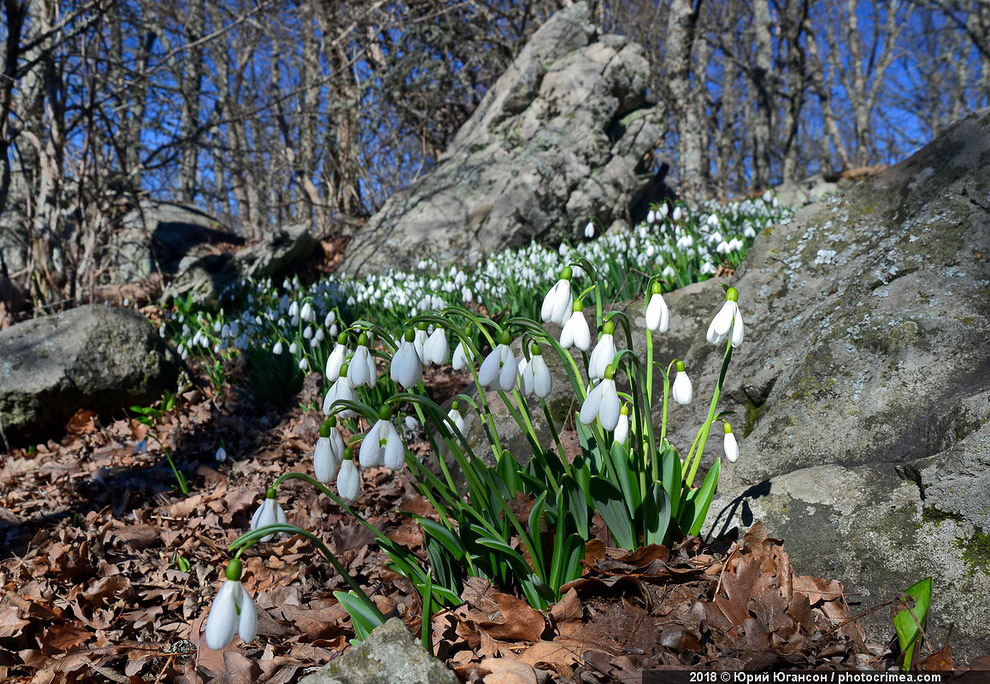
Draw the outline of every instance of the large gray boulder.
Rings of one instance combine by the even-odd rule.
[[[102,413],[139,404],[148,404],[161,397],[164,390],[175,389],[180,362],[144,317],[133,311],[98,305],[88,305],[57,314],[20,323],[0,332],[0,450],[27,441],[61,437],[66,421],[80,408]]]
[[[842,194],[806,208],[789,221],[762,232],[734,279],[747,325],[745,344],[734,353],[722,406],[734,412],[743,455],[736,464],[725,464],[719,499],[712,508],[716,533],[762,520],[770,534],[784,538],[799,572],[840,578],[862,608],[880,604],[927,575],[935,577],[931,637],[942,638],[952,622],[955,653],[967,659],[990,652],[985,616],[990,607],[990,276],[990,110],[982,110],[955,125],[914,156]],[[715,383],[721,352],[703,339],[719,298],[719,283],[710,281],[680,291],[670,298],[673,314],[695,332],[690,344],[662,348],[658,357],[685,356],[699,399],[684,415],[684,426],[697,426],[707,407],[706,394]],[[887,609],[866,618],[877,637],[891,633]],[[694,432],[683,426],[672,433],[676,446],[686,449]],[[719,454],[721,439],[709,442],[707,462]]]
[[[497,249],[524,244],[534,238],[551,241],[580,236],[586,223],[594,216],[602,228],[623,217],[651,178],[642,157],[654,149],[663,132],[663,110],[646,104],[645,91],[650,78],[649,63],[642,47],[617,35],[601,35],[591,21],[586,3],[580,2],[558,12],[538,30],[455,137],[438,166],[411,187],[392,196],[350,244],[342,269],[355,277],[391,267],[411,268],[422,258],[433,258],[444,264],[472,265]]]
[[[317,672],[304,678],[300,684],[457,684],[458,680],[455,674],[431,654],[427,653],[398,618],[392,618],[383,625],[375,629],[364,642],[352,648]]]

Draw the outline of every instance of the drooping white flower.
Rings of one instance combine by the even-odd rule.
[[[273,355],[281,355],[283,352],[283,344],[281,340],[277,341],[272,350]]]
[[[625,404],[621,407],[617,425],[616,425],[613,436],[613,441],[616,443],[626,444],[629,434],[629,426],[630,428],[629,413],[630,409],[628,404]]]
[[[391,421],[392,413],[390,407],[383,407],[379,414],[379,419],[371,428],[365,436],[359,451],[359,465],[363,468],[377,467],[383,465],[393,470],[401,469],[404,464],[404,447],[399,434]]]
[[[328,358],[326,364],[325,372],[327,379],[332,382],[337,380],[340,375],[340,369],[344,362],[349,352],[346,345],[346,334],[342,333],[338,338],[334,348]]]
[[[656,221],[656,214],[654,210],[650,209],[647,215],[646,219],[647,223],[652,224]]]
[[[226,579],[211,607],[204,631],[207,647],[218,651],[228,646],[236,633],[246,643],[252,642],[257,633],[258,618],[256,609],[250,596],[240,581],[242,565],[240,560],[235,558],[228,565],[226,572]]]
[[[679,205],[674,208],[672,215],[673,222],[680,222],[683,216],[683,211]]]
[[[458,372],[464,370],[470,366],[467,350],[463,341],[460,341],[454,351],[452,361],[452,368]]]
[[[424,362],[436,365],[441,365],[447,363],[450,353],[445,331],[442,327],[437,327],[430,335],[427,339],[424,345]]]
[[[600,379],[604,377],[606,367],[611,364],[617,352],[614,340],[614,323],[607,320],[603,326],[603,330],[598,342],[592,352],[589,361],[588,371],[590,379]]]
[[[453,425],[463,434],[466,426],[464,417],[459,410],[459,402],[454,401],[447,415]]]
[[[676,276],[676,271],[670,265],[666,265],[662,272],[663,277],[669,280],[673,280]]]
[[[312,306],[307,300],[302,306],[299,314],[301,319],[307,322],[311,322],[315,321],[316,316]]]
[[[678,360],[676,363],[676,374],[671,391],[672,397],[675,402],[684,405],[690,404],[693,398],[693,386],[685,370],[683,361]]]
[[[503,391],[511,391],[515,386],[518,373],[518,363],[509,346],[511,342],[511,337],[506,331],[499,335],[498,343],[483,362],[478,372],[478,380],[482,387],[488,389],[497,389]]]
[[[289,308],[288,313],[290,317],[294,318],[298,317],[300,312],[300,308],[298,302],[294,301],[293,300]]]
[[[584,232],[585,237],[589,239],[593,238],[595,234],[595,226],[593,221],[589,221],[585,227]]]
[[[317,480],[324,483],[332,482],[336,476],[343,457],[344,445],[343,440],[336,428],[336,418],[331,416],[321,427],[314,454],[314,472]]]
[[[585,425],[590,425],[597,417],[603,429],[611,431],[615,429],[618,424],[621,406],[614,379],[614,366],[609,365],[605,372],[604,378],[589,392],[583,403],[578,419]]]
[[[362,490],[362,486],[361,475],[352,459],[352,450],[348,448],[344,453],[344,457],[339,470],[336,483],[339,496],[343,499],[349,501],[353,501],[360,497]]]
[[[357,349],[348,364],[348,379],[354,387],[366,386],[370,388],[376,387],[377,379],[377,371],[373,357],[369,351],[367,335],[363,334],[359,336]]]
[[[559,279],[544,298],[541,309],[541,319],[545,322],[553,322],[561,326],[565,324],[572,311],[573,297],[571,293],[570,282],[572,271],[571,267],[566,267],[561,271]]]
[[[546,398],[552,390],[552,377],[545,360],[542,355],[542,350],[539,344],[534,343],[531,350],[532,356],[520,375],[523,394],[527,396],[535,395],[540,398]]]
[[[300,360],[298,365],[301,370],[305,372],[309,371],[309,361],[307,357],[302,357]]]
[[[265,500],[252,517],[250,525],[250,530],[255,530],[270,525],[286,523],[286,517],[283,510],[276,501],[276,490],[270,487],[267,491]],[[263,543],[269,541],[274,537],[273,533],[260,538]]]
[[[724,430],[724,436],[723,447],[726,458],[731,463],[737,462],[739,455],[738,445],[731,426],[728,422],[724,422],[723,426]]]
[[[415,386],[422,378],[422,365],[421,358],[416,350],[414,342],[415,334],[412,330],[408,330],[405,335],[392,359],[390,367],[390,378],[405,389]]]
[[[428,337],[425,323],[420,323],[415,331],[414,344],[416,351],[422,364],[426,363],[425,347]]]
[[[591,344],[590,329],[583,313],[583,303],[579,300],[575,300],[572,306],[572,313],[564,325],[561,333],[560,344],[565,349],[569,348],[573,346],[583,351],[587,351]]]
[[[290,344],[289,348],[289,352],[291,355],[295,355],[298,351],[298,347],[297,343],[294,341]]]
[[[744,325],[738,305],[738,291],[733,286],[726,291],[726,300],[711,322],[707,332],[707,340],[713,344],[719,344],[729,336],[732,347],[737,347],[742,344],[744,337]]]
[[[344,408],[334,411],[334,405],[338,402],[346,400],[349,401],[356,401],[357,397],[350,382],[347,377],[348,364],[344,364],[341,368],[341,374],[328,391],[323,404],[323,411],[324,415],[330,415],[331,411],[342,418],[348,418],[357,415],[352,409]]]
[[[223,446],[217,448],[215,455],[215,460],[220,463],[223,463],[227,458],[227,453]]]
[[[647,305],[645,317],[647,328],[653,332],[663,333],[669,329],[670,313],[662,294],[662,289],[659,283],[654,282],[652,286],[650,298]]]

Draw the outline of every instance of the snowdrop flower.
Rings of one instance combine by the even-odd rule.
[[[714,275],[717,271],[716,267],[710,261],[706,261],[699,270],[700,273],[704,275]]]
[[[445,331],[442,327],[437,327],[429,337],[424,345],[424,362],[439,365],[447,363],[450,353]]]
[[[250,596],[241,584],[242,562],[236,557],[228,563],[226,571],[226,580],[212,605],[205,627],[205,637],[208,647],[215,650],[220,650],[226,647],[237,633],[245,643],[252,642],[257,633],[258,618],[256,609]]]
[[[296,301],[292,301],[288,311],[289,316],[293,318],[297,318],[299,316],[300,310],[298,303]]]
[[[283,352],[283,344],[281,340],[277,341],[272,350],[273,355],[281,355]]]
[[[614,323],[607,321],[603,324],[603,329],[598,342],[591,354],[588,368],[589,378],[594,379],[599,379],[603,378],[606,367],[611,364],[617,352],[614,340]]]
[[[674,222],[680,222],[683,216],[683,212],[680,206],[678,204],[673,211],[672,218]]]
[[[323,414],[329,416],[332,411],[342,418],[348,418],[357,415],[352,409],[344,408],[340,410],[334,411],[334,405],[338,402],[346,400],[349,401],[356,401],[357,397],[350,382],[347,377],[347,373],[349,369],[348,364],[344,364],[341,368],[340,375],[328,391],[323,404]]]
[[[584,401],[578,418],[584,425],[590,425],[597,417],[603,429],[610,431],[614,430],[618,424],[621,406],[614,379],[615,368],[612,364],[605,369],[604,378],[588,394]]]
[[[553,322],[561,326],[565,324],[572,310],[573,298],[571,293],[570,282],[573,270],[569,267],[565,267],[561,272],[558,281],[545,296],[541,309],[541,319],[545,322]]]
[[[404,447],[399,434],[391,421],[392,413],[391,409],[386,406],[379,411],[379,419],[371,428],[363,439],[359,453],[359,463],[362,468],[378,467],[383,465],[393,470],[401,469],[405,461]]]
[[[665,219],[668,215],[669,211],[669,206],[665,203],[660,205],[658,212],[660,216]]]
[[[673,400],[682,405],[686,405],[690,404],[693,398],[693,386],[688,376],[685,371],[685,367],[683,361],[677,360],[675,365],[677,373],[671,389]]]
[[[647,328],[651,331],[661,333],[666,332],[669,328],[670,315],[669,310],[662,295],[662,288],[659,282],[654,282],[651,287],[651,295],[648,302],[646,310],[645,319]]]
[[[307,326],[303,333],[303,338],[308,340],[312,338],[314,333],[314,330],[312,326]]]
[[[663,277],[669,280],[673,280],[676,276],[676,272],[670,265],[666,265],[662,272]]]
[[[378,378],[374,359],[368,347],[369,342],[366,334],[361,334],[358,339],[357,348],[348,364],[347,378],[354,387],[366,386],[370,388],[375,387]]]
[[[503,391],[510,391],[515,387],[518,370],[518,363],[509,346],[511,342],[511,336],[504,331],[498,336],[498,343],[481,365],[478,374],[478,380],[482,387],[488,389],[497,389]]]
[[[552,377],[542,354],[542,350],[539,344],[533,343],[531,350],[532,356],[521,373],[522,393],[527,396],[535,395],[540,398],[546,398],[550,394],[552,387]]]
[[[329,327],[335,323],[336,319],[336,312],[331,310],[332,311],[328,312],[324,320],[325,327]]]
[[[428,338],[427,331],[427,323],[420,323],[415,331],[414,341],[413,343],[421,364],[426,364],[425,347]]]
[[[575,300],[572,306],[572,313],[562,329],[560,340],[561,346],[566,349],[573,346],[583,351],[587,351],[590,346],[590,331],[587,322],[583,313],[583,303],[579,300]]]
[[[339,432],[336,428],[336,418],[331,415],[321,426],[314,454],[314,471],[316,479],[324,484],[334,481],[343,458],[344,444]]]
[[[338,473],[336,483],[339,496],[343,499],[349,501],[353,501],[360,497],[362,492],[362,483],[360,474],[352,459],[353,456],[352,449],[349,448],[344,450],[344,457]]]
[[[590,239],[594,237],[595,231],[595,226],[593,221],[589,221],[586,226],[584,230],[584,234],[586,238]]]
[[[303,304],[299,314],[301,319],[307,322],[311,322],[315,321],[316,315],[311,305],[308,301]]]
[[[450,410],[447,415],[453,425],[464,435],[465,430],[465,420],[459,410],[459,402],[455,401],[452,405]]]
[[[655,223],[656,219],[656,214],[654,210],[650,209],[647,215],[646,219],[647,223],[651,224]]]
[[[694,244],[693,237],[689,235],[684,235],[677,239],[676,246],[682,250],[686,250],[692,248]]]
[[[629,415],[630,409],[628,404],[624,404],[621,408],[618,420],[613,435],[613,442],[626,444],[629,434]]]
[[[223,446],[217,448],[215,455],[215,460],[220,463],[223,463],[227,458],[227,453]]]
[[[404,337],[392,359],[390,369],[390,376],[392,380],[407,389],[419,383],[422,377],[422,362],[414,344],[415,332],[411,329],[406,331]]]
[[[286,523],[286,517],[284,512],[276,500],[277,493],[275,488],[268,488],[265,500],[259,508],[255,512],[251,520],[250,529],[255,530],[270,525]],[[275,534],[269,534],[260,539],[261,542],[266,542],[271,540]]]
[[[469,367],[470,363],[468,359],[468,353],[463,341],[460,341],[454,351],[452,361],[452,368],[456,371],[461,371]]]
[[[421,427],[419,420],[413,415],[406,415],[403,420],[403,424],[405,429],[407,433],[415,431]]]
[[[751,226],[747,225],[743,232],[743,235],[748,238],[755,238],[756,234],[755,229]]]
[[[309,370],[309,361],[307,357],[300,358],[300,360],[298,365],[299,369],[305,372]]]
[[[327,379],[333,382],[339,378],[341,366],[342,366],[348,353],[346,345],[347,338],[346,333],[341,333],[337,340],[334,348],[328,358],[326,363],[325,372]]]
[[[289,349],[289,353],[293,355],[297,354],[298,348],[298,347],[295,341],[294,341],[290,344]]]
[[[723,422],[724,436],[723,447],[726,458],[731,463],[737,462],[739,455],[738,445],[732,430],[732,426],[727,422]]]
[[[714,228],[718,228],[720,224],[718,215],[713,213],[708,217],[707,222],[707,226]]]
[[[718,344],[730,336],[730,344],[734,347],[740,346],[744,338],[744,326],[738,305],[738,291],[733,286],[726,290],[726,299],[722,307],[713,319],[708,329],[707,340],[713,344]]]

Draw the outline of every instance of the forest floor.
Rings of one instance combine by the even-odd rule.
[[[234,389],[216,395],[206,382],[179,397],[176,407],[155,425],[159,436],[188,471],[192,493],[180,495],[160,450],[134,451],[149,428],[123,416],[107,423],[82,410],[69,422],[64,439],[2,455],[0,471],[0,682],[295,682],[343,653],[353,635],[346,614],[331,592],[347,587],[305,538],[287,537],[256,546],[246,553],[244,583],[260,611],[259,635],[251,645],[236,640],[222,652],[208,649],[201,634],[205,615],[221,583],[229,543],[245,531],[271,480],[288,471],[310,472],[320,417],[299,407],[279,411],[257,409]],[[609,682],[634,680],[649,668],[750,669],[886,669],[894,664],[887,644],[866,644],[838,581],[796,575],[780,540],[768,539],[758,525],[740,541],[685,539],[671,547],[650,546],[631,553],[607,547],[604,536],[587,544],[584,576],[569,586],[561,601],[544,614],[476,579],[466,583],[461,606],[433,617],[435,651],[464,680],[498,682]],[[303,481],[282,484],[279,499],[291,523],[318,533],[386,613],[400,616],[414,634],[420,634],[421,606],[409,582],[388,570],[371,534]],[[354,506],[392,539],[422,551],[420,528],[403,510],[427,516],[431,511],[402,476],[379,468],[365,473],[364,494]],[[426,379],[440,400],[459,391],[464,378],[439,374]],[[952,664],[950,648],[942,648],[921,665],[941,670]],[[319,392],[312,374],[300,397],[307,402]],[[213,455],[222,442],[229,457],[218,463]],[[880,606],[893,615],[898,606]]]

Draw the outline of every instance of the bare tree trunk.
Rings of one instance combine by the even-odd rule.
[[[679,137],[679,154],[680,194],[689,202],[696,202],[703,198],[705,179],[705,170],[703,166],[703,151],[705,147],[703,122],[700,118],[697,103],[701,88],[692,85],[692,55],[694,50],[695,34],[698,12],[690,0],[671,0],[668,11],[667,34],[667,52],[665,60],[665,69],[671,108],[676,118]]]
[[[774,105],[771,93],[773,87],[773,49],[771,31],[771,18],[768,0],[754,0],[753,7],[754,12],[753,25],[756,51],[754,68],[752,72],[756,98],[756,110],[757,114],[753,129],[753,137],[754,143],[752,188],[760,191],[769,185],[771,170],[771,141],[773,137],[773,109]]]

